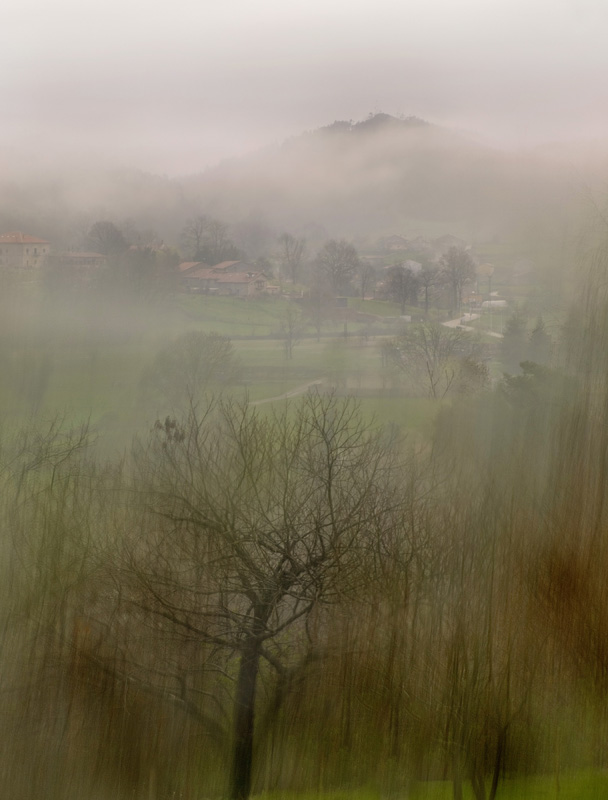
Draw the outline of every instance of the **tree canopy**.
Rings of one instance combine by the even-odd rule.
[[[467,332],[437,324],[426,323],[406,326],[401,334],[385,344],[383,350],[386,361],[405,376],[415,392],[421,392],[434,399],[440,399],[451,391],[467,392],[486,386],[488,382],[488,370],[483,360],[483,349],[478,341]]]
[[[475,267],[474,262],[469,252],[463,247],[451,246],[446,253],[441,259],[440,263],[442,280],[449,287],[451,294],[452,311],[459,312],[462,302],[462,294],[464,286],[473,280],[475,273]]]
[[[351,280],[356,274],[359,267],[359,255],[353,244],[345,240],[329,240],[317,254],[317,266],[322,277],[327,280],[335,295],[344,292],[348,289]]]

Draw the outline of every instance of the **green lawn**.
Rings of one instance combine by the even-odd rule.
[[[267,336],[276,330],[289,303],[273,298],[252,301],[236,298],[181,295],[156,308],[103,305],[47,308],[38,297],[23,301],[12,338],[0,339],[0,360],[5,378],[0,387],[0,410],[16,424],[27,422],[32,416],[63,417],[73,425],[87,420],[103,435],[112,435],[114,443],[128,443],[133,430],[147,430],[154,421],[154,414],[168,413],[145,404],[140,377],[162,347],[187,330],[215,331],[233,337],[233,345],[242,366],[241,380],[231,389],[257,402],[281,403],[280,396],[319,381],[324,390],[360,397],[365,415],[425,437],[430,432],[437,406],[418,398],[407,398],[383,367],[379,348],[391,328],[381,325],[347,323],[348,337],[344,337],[344,320],[337,319],[323,328],[321,337],[304,334],[293,348],[293,358],[287,359],[282,340]],[[353,305],[394,317],[395,304],[351,299]]]
[[[371,300],[363,300],[359,298],[349,298],[348,303],[348,307],[360,312],[381,316],[398,316],[401,314],[400,305],[396,303],[386,301],[370,299]]]
[[[497,800],[603,800],[608,797],[608,774],[601,772],[566,774],[557,780],[555,776],[542,776],[507,780],[498,785]],[[432,781],[420,782],[401,793],[397,790],[388,794],[380,790],[369,788],[321,792],[292,793],[288,792],[274,792],[255,795],[255,800],[383,800],[388,797],[399,800],[452,800],[453,790],[451,782]],[[470,786],[464,785],[464,800],[475,800]]]

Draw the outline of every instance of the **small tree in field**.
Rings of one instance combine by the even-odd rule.
[[[288,233],[284,233],[278,238],[279,252],[279,256],[283,272],[291,279],[292,283],[296,283],[300,274],[304,255],[306,247],[306,240],[303,238],[297,238]]]
[[[429,297],[431,288],[439,283],[440,275],[439,267],[434,264],[428,262],[423,264],[422,268],[417,276],[419,287],[424,290],[424,302],[425,314],[428,314],[429,306]]]
[[[359,267],[359,257],[356,248],[346,240],[329,240],[317,254],[317,266],[321,277],[327,281],[335,295],[347,290]]]
[[[384,360],[406,376],[415,389],[422,391],[430,398],[440,399],[451,391],[469,392],[484,387],[489,380],[487,367],[482,359],[482,352],[479,342],[464,331],[435,324],[420,324],[406,327],[399,336],[387,342],[383,348]]]
[[[302,313],[297,309],[289,306],[282,315],[280,321],[278,333],[283,343],[285,355],[286,359],[291,360],[293,357],[293,349],[300,341],[305,329],[305,324]]]
[[[451,246],[440,262],[442,282],[448,286],[451,294],[451,309],[453,313],[459,311],[462,303],[462,293],[465,285],[473,280],[475,273],[474,261],[468,251],[462,247]]]
[[[386,285],[388,293],[392,300],[400,304],[401,308],[401,313],[405,314],[405,308],[407,304],[416,305],[419,284],[416,275],[408,268],[401,265],[396,265],[387,270],[386,278]]]
[[[156,439],[137,458],[149,512],[139,531],[127,534],[128,578],[135,603],[149,619],[161,619],[173,629],[170,635],[213,646],[235,661],[232,764],[230,797],[236,800],[247,798],[251,790],[256,694],[261,662],[266,662],[281,678],[300,641],[306,642],[304,622],[314,610],[346,595],[372,579],[378,544],[395,525],[398,493],[392,483],[392,450],[380,436],[363,423],[355,405],[313,393],[297,406],[271,417],[260,415],[249,406],[230,403],[211,409],[202,417],[193,413],[183,426],[169,421],[158,426]],[[188,684],[183,682],[183,695],[188,697]]]
[[[361,299],[364,300],[369,293],[373,293],[376,285],[377,279],[376,269],[369,263],[362,261],[359,268],[358,281],[361,294]]]

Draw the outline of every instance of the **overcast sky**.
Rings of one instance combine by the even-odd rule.
[[[54,159],[72,156],[170,174],[192,173],[225,158],[340,119],[362,119],[373,111],[419,116],[437,123],[475,131],[496,143],[523,144],[582,136],[608,136],[608,2],[601,0],[337,0],[181,0],[159,3],[135,0],[7,0],[0,30],[0,95],[2,99],[0,146],[4,153],[18,151]]]

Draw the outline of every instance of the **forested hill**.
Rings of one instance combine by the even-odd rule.
[[[540,231],[543,219],[552,219],[560,230],[565,209],[576,194],[570,160],[559,151],[516,153],[489,147],[464,134],[412,117],[401,119],[378,113],[361,122],[339,121],[190,176],[168,178],[128,169],[101,171],[92,164],[75,171],[58,164],[56,170],[10,170],[10,158],[0,173],[0,228],[4,230],[29,230],[62,246],[77,246],[83,232],[97,219],[109,219],[141,231],[150,230],[170,244],[176,244],[186,220],[202,213],[226,222],[271,231],[287,230],[312,240],[333,237],[363,239],[396,233],[454,233],[470,240],[495,235],[514,236],[527,226]],[[586,182],[605,173],[589,160],[576,166],[576,180]]]
[[[485,146],[461,134],[411,117],[402,120],[380,113],[361,122],[340,121],[244,157],[225,163],[183,182],[186,194],[199,197],[204,205],[222,218],[237,219],[252,213],[281,228],[296,229],[320,224],[333,234],[349,236],[389,233],[413,226],[437,222],[443,230],[447,225],[466,234],[501,232],[514,227],[546,202],[554,203],[566,195],[565,172],[532,154],[513,154]]]

